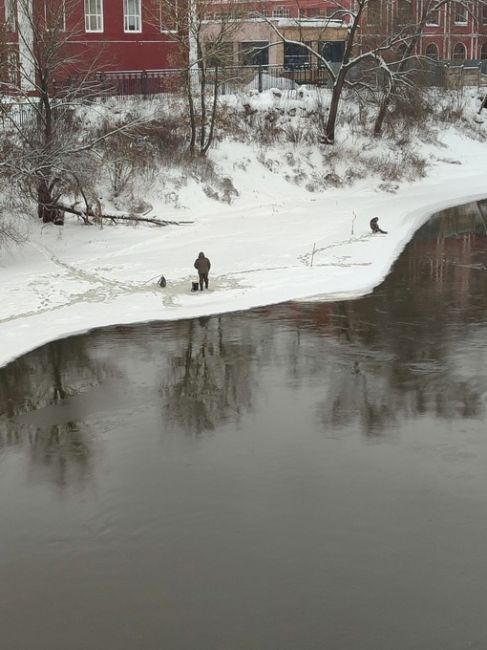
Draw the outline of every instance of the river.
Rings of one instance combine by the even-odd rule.
[[[0,624],[2,648],[13,650],[469,650],[487,648],[487,230],[487,203],[446,210],[423,227],[401,255],[385,282],[366,298],[345,302],[292,303],[210,318],[105,329],[49,344],[0,369]]]

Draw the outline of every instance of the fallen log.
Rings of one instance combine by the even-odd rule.
[[[57,203],[55,204],[42,204],[46,207],[60,210],[81,217],[87,225],[93,225],[93,222],[89,221],[90,216],[96,221],[102,219],[111,220],[113,224],[117,221],[124,221],[143,222],[159,226],[176,225],[185,225],[195,223],[192,221],[181,221],[163,220],[156,218],[152,218],[134,215],[122,215],[96,214],[90,209],[84,211],[68,206]]]

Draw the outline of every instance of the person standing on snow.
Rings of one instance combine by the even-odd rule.
[[[205,256],[204,252],[200,252],[193,266],[197,269],[199,276],[199,280],[200,290],[203,291],[203,283],[206,289],[208,289],[208,274],[211,267],[210,260]]]

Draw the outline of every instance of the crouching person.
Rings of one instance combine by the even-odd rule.
[[[387,234],[387,232],[381,229],[378,223],[378,217],[375,217],[370,220],[370,227],[373,233],[378,233]]]

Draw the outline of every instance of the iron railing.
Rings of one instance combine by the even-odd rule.
[[[201,74],[200,70],[173,69],[169,70],[159,70],[115,72],[106,72],[95,74],[88,79],[72,77],[60,82],[53,82],[52,96],[64,102],[72,96],[97,99],[111,97],[129,98],[138,96],[147,99],[164,93],[175,94],[182,91],[187,83],[189,74],[196,80]],[[209,68],[205,71],[208,88],[217,80],[219,94],[258,92],[271,89],[293,90],[304,84],[319,86],[331,86],[332,80],[330,73],[322,64],[305,64],[299,65],[228,66],[217,69]],[[458,87],[465,85],[481,85],[486,62],[476,61],[461,62],[420,59],[411,61],[408,77],[418,86]],[[13,121],[20,127],[35,117],[35,110],[26,103],[12,102],[4,105],[0,111],[0,126],[5,127]],[[375,84],[380,84],[381,71],[374,67],[357,66],[349,72],[351,80],[365,79]],[[340,64],[332,63],[334,73],[338,71]]]
[[[53,94],[58,97],[71,92],[77,87],[82,95],[81,82],[87,86],[86,94],[97,96],[112,96],[127,97],[138,95],[147,98],[164,93],[175,93],[181,90],[188,81],[188,76],[192,76],[195,80],[201,77],[201,70],[171,69],[173,70],[159,70],[115,72],[107,72],[96,74],[88,80],[73,77],[53,83]],[[206,71],[207,84],[213,84],[216,74],[220,93],[224,93],[250,90],[261,91],[274,87],[282,89],[294,88],[303,84],[326,85],[330,80],[330,75],[324,67],[316,65],[291,65],[285,66],[267,65],[265,66],[227,66],[217,69],[209,67]]]
[[[82,82],[74,77],[53,84],[54,96],[62,96],[78,86],[78,94],[83,92],[82,83],[86,85],[86,95],[97,97],[117,96],[124,98],[135,96],[150,98],[159,94],[180,92],[185,86],[190,75],[195,81],[202,75],[200,70],[174,69],[99,73]],[[206,73],[207,84],[211,86],[217,74],[218,86],[220,94],[251,91],[261,92],[271,88],[292,89],[304,84],[319,86],[331,86],[332,78],[327,68],[319,63],[291,64],[285,65],[229,66],[218,68],[207,68]],[[448,86],[454,68],[461,83],[472,84],[473,70],[481,71],[483,66],[482,62],[468,62],[468,65],[452,61],[433,61],[425,59],[411,61],[409,76],[420,85]],[[377,68],[373,67],[364,70],[359,65],[349,72],[351,80],[357,80],[364,75],[378,75]],[[340,63],[330,63],[336,73],[340,67]]]

